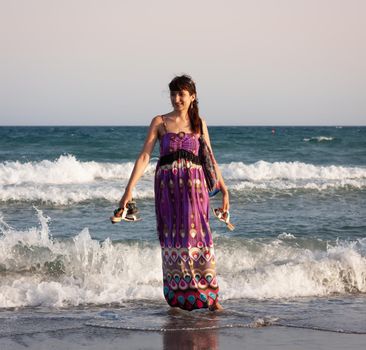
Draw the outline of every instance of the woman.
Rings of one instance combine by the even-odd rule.
[[[218,300],[218,293],[219,289],[216,276],[214,248],[209,222],[209,197],[202,167],[197,159],[199,147],[199,137],[202,129],[207,144],[211,147],[208,131],[205,121],[200,118],[195,84],[188,75],[176,76],[169,84],[171,102],[174,110],[162,116],[157,116],[152,120],[144,146],[136,162],[124,194],[120,202],[120,208],[124,208],[132,198],[132,190],[148,164],[157,139],[160,141],[160,155],[155,174],[155,203],[158,235],[162,250],[164,293],[165,298],[170,306],[190,310],[202,308],[208,308],[214,311],[223,309]],[[222,194],[222,208],[224,212],[229,211],[229,195],[220,171],[215,163]]]

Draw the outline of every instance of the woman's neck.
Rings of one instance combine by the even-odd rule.
[[[189,116],[188,111],[184,110],[185,111],[180,111],[178,112],[174,111],[174,116],[177,120],[179,117],[179,119],[187,121],[189,120]]]

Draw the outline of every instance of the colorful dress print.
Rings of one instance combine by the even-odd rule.
[[[162,251],[163,283],[164,297],[170,306],[190,310],[209,307],[218,300],[218,285],[215,266],[216,262],[212,237],[209,222],[209,197],[202,166],[182,157],[169,164],[160,165],[160,159],[156,167],[154,188],[155,192],[155,203],[158,235]],[[199,145],[198,134],[181,132],[177,133],[166,132],[160,139],[160,157],[183,149],[198,156]]]

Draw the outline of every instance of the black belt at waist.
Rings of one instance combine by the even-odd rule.
[[[170,164],[179,159],[183,159],[191,161],[193,163],[197,164],[201,164],[199,157],[194,154],[194,153],[184,150],[179,150],[177,151],[176,151],[160,157],[159,161],[159,165],[163,165]]]

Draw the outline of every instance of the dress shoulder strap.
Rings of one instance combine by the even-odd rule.
[[[204,136],[203,127],[202,119],[200,117],[200,132],[202,136]]]
[[[163,124],[165,132],[167,132],[166,123],[165,119],[161,114],[161,117]]]

